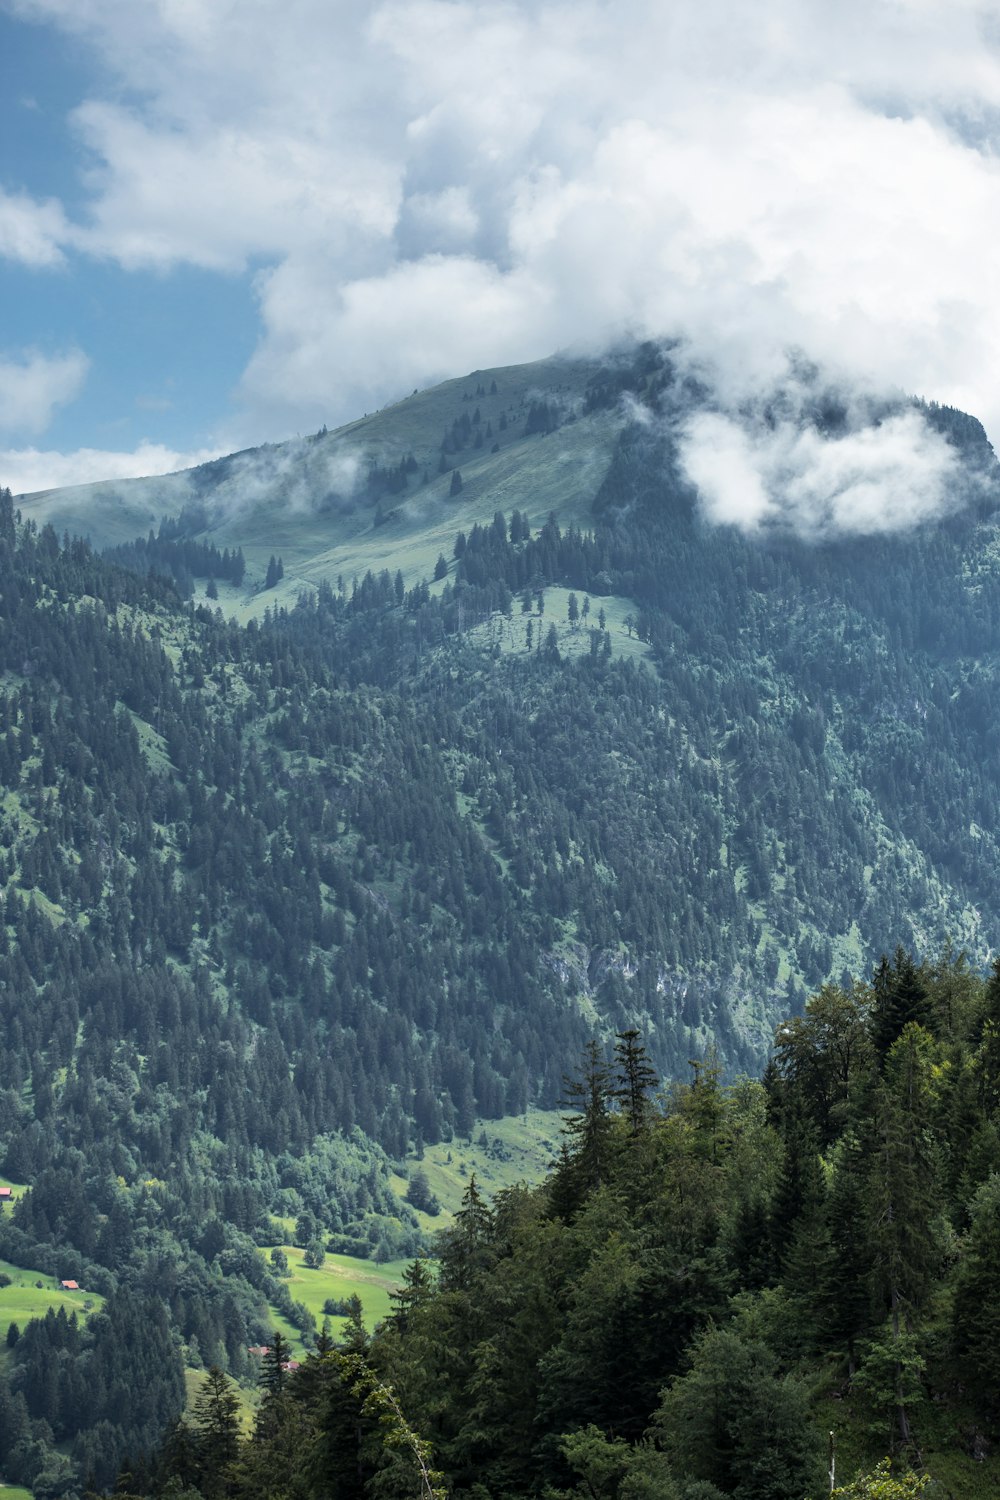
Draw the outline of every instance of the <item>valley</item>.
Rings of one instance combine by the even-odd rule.
[[[974,1093],[987,1010],[980,979],[1000,944],[1000,778],[994,716],[1000,675],[1000,563],[997,466],[979,425],[961,413],[915,406],[951,446],[956,476],[952,513],[896,535],[818,539],[710,523],[678,455],[682,435],[705,403],[664,347],[638,346],[606,357],[475,372],[331,432],[217,460],[190,473],[12,498],[0,507],[0,1168],[19,1189],[0,1215],[1,1327],[18,1322],[0,1386],[0,1474],[56,1489],[81,1473],[109,1486],[126,1454],[152,1452],[211,1366],[252,1390],[259,1373],[248,1353],[280,1331],[297,1358],[314,1354],[324,1315],[336,1340],[368,1340],[435,1252],[459,1279],[479,1274],[456,1250],[479,1194],[524,1213],[525,1249],[579,1142],[562,1124],[569,1081],[635,1031],[659,1080],[656,1151],[705,1154],[690,1077],[712,1076],[719,1111],[770,1111],[759,1160],[761,1202],[728,1199],[698,1255],[730,1260],[690,1323],[691,1338],[734,1297],[775,1342],[765,1299],[784,1296],[784,1262],[747,1269],[773,1233],[778,1175],[799,1160],[768,1069],[777,1024],[799,1024],[810,996],[867,996],[883,953],[914,952],[925,989],[962,996],[962,1024],[939,1021],[936,1067]],[[970,1205],[992,1158],[987,1118],[952,1140],[947,1089],[934,1125],[941,1152],[971,1163],[949,1202],[954,1243],[971,1232]],[[594,1288],[615,1284],[597,1198],[551,1212],[593,1227]],[[544,1317],[583,1318],[588,1286],[568,1271]],[[93,1304],[85,1325],[58,1319],[61,1279],[77,1281]],[[645,1417],[655,1383],[681,1374],[650,1357]],[[819,390],[808,432],[838,419]],[[836,1131],[812,1152],[836,1175]],[[950,1303],[921,1325],[945,1339]]]

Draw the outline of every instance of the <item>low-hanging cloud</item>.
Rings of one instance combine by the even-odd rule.
[[[0,449],[0,484],[18,495],[35,493],[54,488],[81,486],[98,481],[163,475],[180,471],[218,456],[216,449],[184,452],[159,444],[145,441],[128,451],[86,448],[65,452],[35,448]]]
[[[711,411],[697,413],[686,423],[677,448],[682,468],[696,488],[706,518],[713,523],[734,525],[748,533],[782,529],[813,540],[837,534],[865,536],[908,529],[941,516],[954,507],[961,466],[955,449],[927,424],[920,411],[911,407],[859,429],[830,437],[814,426],[787,419],[772,423]]]

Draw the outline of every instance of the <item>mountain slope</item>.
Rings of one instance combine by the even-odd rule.
[[[477,372],[418,394],[333,432],[248,450],[175,475],[95,484],[17,498],[23,513],[61,533],[85,535],[99,548],[124,543],[186,509],[197,518],[196,535],[220,547],[242,547],[248,563],[247,589],[222,596],[226,605],[243,619],[263,609],[256,594],[272,553],[282,556],[286,575],[274,598],[293,602],[302,585],[382,568],[401,569],[408,584],[430,575],[439,552],[449,553],[455,532],[526,503],[539,522],[553,509],[564,523],[586,524],[592,499],[607,469],[624,418],[610,407],[586,411],[588,387],[610,366],[590,360],[555,358],[523,366]],[[450,494],[456,467],[464,480],[459,496]]]
[[[361,454],[378,438],[378,466],[352,464],[345,493],[316,488],[330,435],[270,456],[267,485],[254,491],[242,456],[174,481],[181,507],[152,543],[119,551],[127,570],[0,507],[0,985],[0,1171],[33,1187],[0,1225],[0,1258],[74,1279],[112,1299],[125,1291],[163,1300],[185,1348],[243,1371],[246,1345],[266,1339],[270,1305],[309,1328],[260,1246],[279,1242],[290,1218],[300,1245],[326,1240],[345,1253],[412,1254],[421,1225],[393,1192],[390,1171],[413,1148],[467,1134],[475,1119],[555,1104],[587,1038],[638,1025],[662,1076],[679,1076],[713,1044],[730,1072],[760,1067],[775,1023],[824,980],[863,971],[899,942],[933,952],[951,936],[981,962],[1000,945],[1000,751],[994,725],[1000,673],[1000,567],[992,458],[978,425],[956,413],[933,413],[964,465],[962,500],[950,519],[898,536],[820,544],[708,525],[676,459],[676,422],[702,396],[678,383],[664,353],[643,350],[608,367],[551,365],[510,375],[519,433],[476,448],[498,372],[429,394],[361,425]],[[289,540],[281,585],[253,592],[254,568]],[[249,564],[242,583],[216,570],[241,547]],[[423,481],[421,453],[445,468]],[[226,612],[205,601],[210,580]]]

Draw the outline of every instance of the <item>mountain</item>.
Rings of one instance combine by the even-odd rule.
[[[978,423],[946,408],[918,409],[954,455],[949,515],[904,532],[857,539],[709,525],[678,453],[683,424],[711,401],[667,350],[646,346],[601,361],[559,360],[455,380],[337,432],[230,457],[184,475],[21,498],[0,513],[0,887],[0,1164],[12,1183],[32,1185],[0,1222],[0,1256],[101,1295],[123,1342],[146,1306],[160,1306],[189,1363],[212,1359],[241,1375],[278,1312],[307,1334],[310,1319],[260,1248],[288,1242],[385,1259],[414,1254],[430,1224],[394,1192],[391,1165],[532,1104],[554,1109],[587,1040],[638,1027],[661,1076],[681,1076],[712,1047],[730,1075],[764,1065],[774,1025],[824,982],[867,971],[898,944],[932,955],[952,940],[981,965],[1000,944],[997,704],[1000,597],[996,464]],[[26,1409],[89,1464],[114,1403],[54,1397],[49,1387],[25,1393]],[[847,418],[819,399],[795,415],[804,432],[835,433]],[[155,1440],[152,1418],[103,1444],[110,1455]],[[158,1420],[177,1395],[170,1381],[149,1395]],[[114,1365],[117,1338],[86,1353]]]

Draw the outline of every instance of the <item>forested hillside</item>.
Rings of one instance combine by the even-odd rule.
[[[825,987],[778,1034],[776,1056],[763,1081],[724,1085],[711,1059],[661,1093],[637,1032],[620,1033],[612,1057],[592,1043],[573,1087],[562,1159],[542,1187],[509,1189],[489,1204],[471,1180],[454,1227],[441,1240],[437,1275],[418,1259],[372,1340],[357,1323],[295,1372],[282,1372],[280,1344],[264,1367],[265,1394],[251,1438],[239,1439],[220,1371],[209,1378],[192,1423],[175,1430],[150,1464],[133,1466],[123,1483],[129,1492],[160,1496],[180,1480],[212,1495],[428,1495],[560,1497],[564,1500],[816,1500],[829,1492],[831,1453],[842,1486],[891,1454],[897,1473],[843,1492],[889,1500],[917,1492],[913,1471],[931,1473],[929,1495],[982,1496],[996,1493],[1000,1401],[998,1219],[1000,1208],[1000,961],[986,984],[954,957],[918,967],[901,949],[868,983]]]
[[[425,1242],[417,1215],[391,1190],[390,1165],[533,1103],[554,1108],[587,1039],[639,1028],[659,1076],[681,1077],[713,1047],[724,1079],[764,1067],[774,1026],[825,981],[872,972],[882,952],[966,947],[975,968],[1000,946],[997,703],[1000,594],[993,457],[978,424],[959,413],[928,409],[961,458],[967,483],[949,520],[880,540],[808,542],[708,526],[678,466],[671,417],[702,398],[677,379],[665,352],[646,349],[504,414],[502,382],[452,388],[430,402],[438,462],[424,501],[394,515],[394,496],[417,484],[430,439],[411,429],[350,497],[351,546],[418,545],[425,575],[384,567],[353,575],[332,546],[321,579],[295,599],[276,584],[235,609],[247,562],[237,535],[213,531],[211,486],[240,472],[227,463],[201,479],[207,509],[167,518],[153,535],[108,557],[0,507],[0,1173],[28,1190],[0,1210],[0,1259],[103,1297],[84,1326],[19,1330],[7,1359],[24,1449],[6,1477],[66,1476],[71,1461],[106,1482],[124,1453],[149,1448],[181,1403],[181,1365],[215,1364],[242,1378],[279,1314],[308,1338],[314,1325],[263,1248],[294,1241],[385,1261],[415,1254]],[[146,1361],[133,1330],[147,1317],[163,1329],[162,1358]],[[596,433],[604,444],[589,494],[578,487]],[[123,1405],[113,1393],[124,1369],[141,1398]]]

